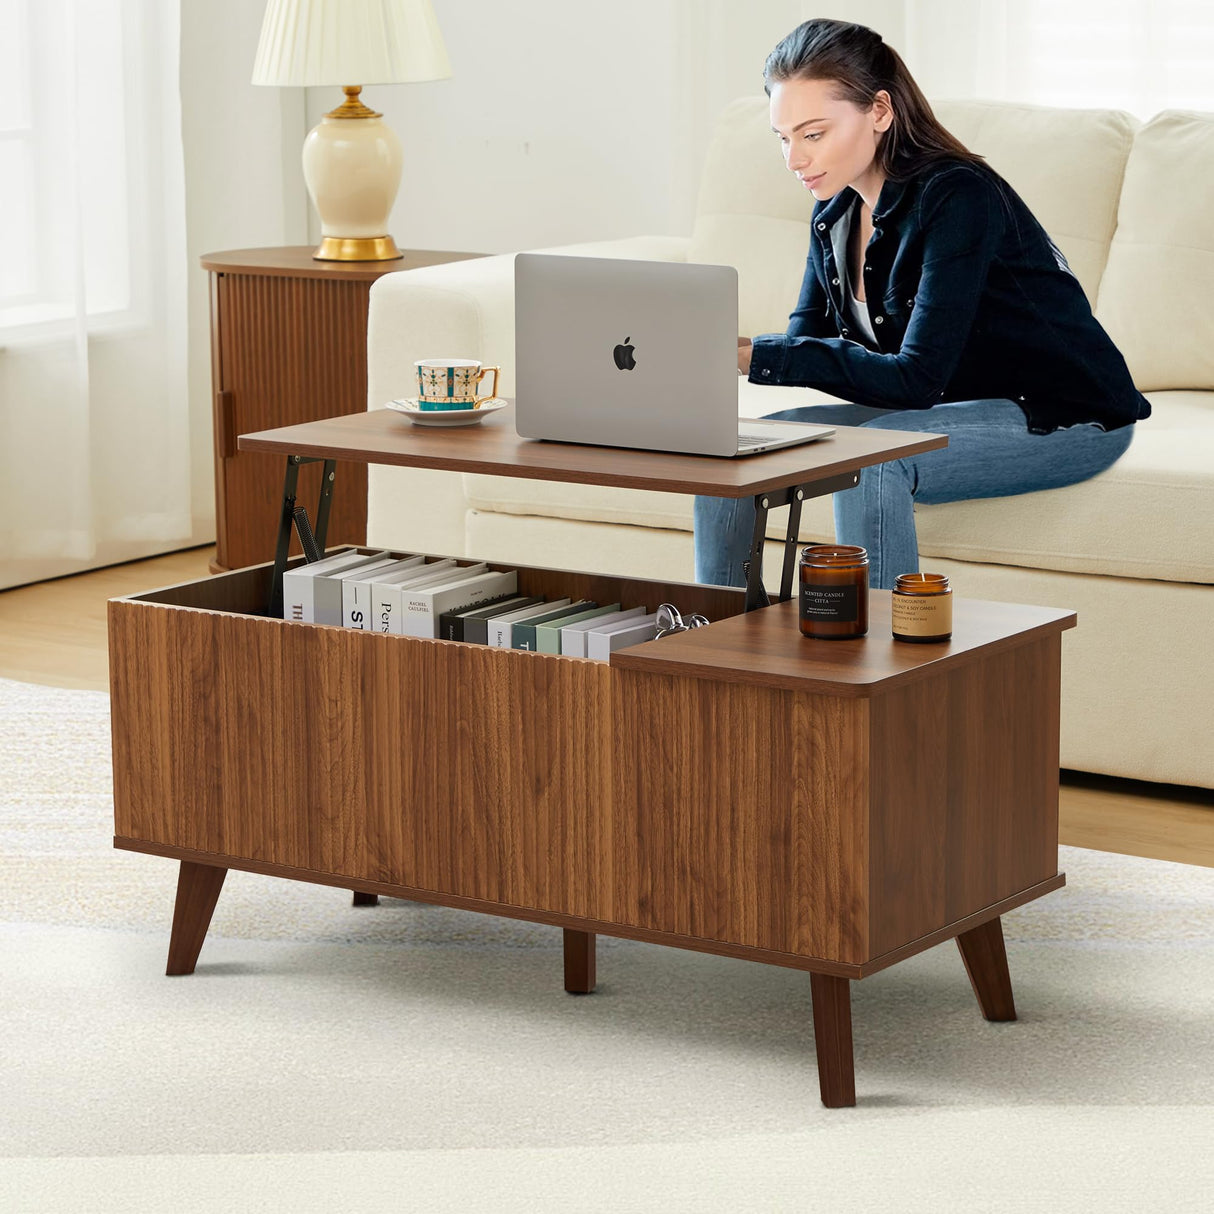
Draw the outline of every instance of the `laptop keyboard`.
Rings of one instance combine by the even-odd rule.
[[[768,444],[777,436],[770,434],[763,435],[742,433],[740,432],[738,438],[738,448],[740,451]]]

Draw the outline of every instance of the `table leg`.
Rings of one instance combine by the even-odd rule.
[[[192,974],[228,869],[222,867],[181,861],[166,972],[170,976]]]
[[[378,895],[373,893],[368,893],[360,891],[353,891],[353,906],[378,906]]]
[[[850,1002],[850,979],[810,972],[815,1039],[821,1099],[824,1106],[831,1108],[855,1106],[854,1060]]]
[[[563,929],[564,965],[564,982],[566,992],[578,994],[591,993],[596,986],[596,934],[567,929]]]
[[[996,918],[957,936],[957,942],[968,976],[985,1018],[989,1021],[1016,1021],[1016,1016],[1000,918]]]

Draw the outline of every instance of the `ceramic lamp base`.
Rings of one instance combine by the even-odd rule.
[[[399,140],[378,114],[357,101],[357,85],[346,88],[348,103],[325,115],[304,141],[302,164],[307,188],[321,220],[321,244],[313,256],[320,260],[347,261],[377,261],[401,256],[389,233],[389,217],[400,183],[402,160]]]

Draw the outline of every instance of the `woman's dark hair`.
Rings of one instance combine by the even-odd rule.
[[[770,96],[772,84],[795,80],[828,80],[835,83],[838,95],[865,110],[871,108],[877,92],[885,89],[891,100],[893,118],[891,126],[883,133],[876,150],[876,161],[884,176],[895,181],[908,179],[932,163],[949,160],[985,165],[984,157],[972,152],[940,124],[900,56],[872,29],[855,23],[820,18],[804,21],[772,50],[764,65],[765,92]]]

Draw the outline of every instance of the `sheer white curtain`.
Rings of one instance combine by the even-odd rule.
[[[179,8],[162,0],[0,0],[0,229],[6,240],[0,259],[0,588],[181,547],[191,534],[187,376],[185,215],[178,68]]]
[[[1118,108],[1145,120],[1165,108],[1214,111],[1214,2],[1210,0],[906,0],[905,55],[909,68],[930,98],[985,98],[1081,108]]]

